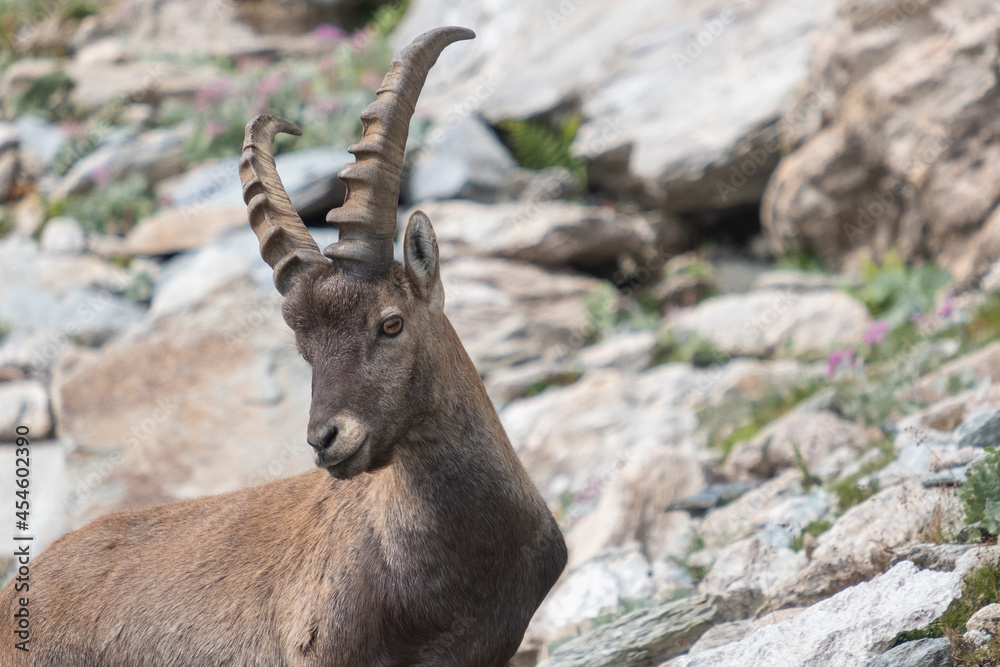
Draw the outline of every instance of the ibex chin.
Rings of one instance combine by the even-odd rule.
[[[362,112],[363,136],[350,150],[358,159],[339,173],[349,186],[345,203],[326,218],[340,229],[339,241],[321,251],[292,206],[275,169],[271,146],[276,132],[298,134],[296,127],[274,116],[260,116],[248,123],[240,169],[251,224],[283,300],[282,313],[312,371],[312,399],[307,433],[318,469],[293,478],[217,496],[110,514],[60,539],[30,564],[30,590],[15,592],[12,580],[0,593],[0,664],[54,667],[339,666],[503,666],[515,654],[531,616],[565,567],[567,550],[556,522],[513,450],[475,368],[443,312],[444,300],[435,235],[425,214],[413,213],[404,232],[404,264],[392,259],[399,184],[409,120],[427,73],[447,44],[475,37],[469,29],[450,27],[429,31],[398,54],[373,103]],[[20,598],[30,599],[30,652],[16,651],[12,620]]]

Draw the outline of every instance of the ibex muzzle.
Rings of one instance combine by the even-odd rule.
[[[406,224],[403,264],[393,260],[396,206],[407,128],[423,79],[444,47],[474,34],[463,28],[442,28],[425,33],[398,54],[373,103],[362,112],[363,139],[350,149],[358,159],[340,172],[349,187],[345,203],[327,217],[340,228],[340,240],[321,252],[292,206],[273,165],[272,142],[276,131],[299,133],[288,121],[261,115],[248,124],[240,167],[250,222],[283,299],[282,313],[314,375],[308,437],[320,468],[296,477],[223,495],[110,514],[59,540],[31,564],[31,591],[15,591],[11,581],[0,594],[0,667],[29,664],[38,667],[206,667],[220,665],[303,667],[505,666],[517,649],[530,618],[566,565],[566,549],[558,526],[514,452],[476,370],[445,315],[438,249],[429,219],[417,211]],[[10,625],[20,597],[30,597],[33,639],[30,654],[15,650]]]

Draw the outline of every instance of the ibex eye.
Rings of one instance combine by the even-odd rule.
[[[399,334],[403,325],[403,319],[397,316],[389,318],[382,323],[382,332],[387,335],[391,336],[395,336]]]

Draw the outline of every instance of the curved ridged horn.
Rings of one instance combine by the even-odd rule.
[[[239,169],[250,224],[259,241],[261,257],[273,270],[274,285],[283,296],[290,290],[294,276],[310,266],[329,263],[319,251],[318,246],[294,208],[277,173],[273,153],[273,140],[278,131],[297,136],[302,132],[288,121],[272,115],[259,115],[247,124]]]
[[[475,38],[475,32],[463,27],[442,27],[423,33],[394,57],[391,68],[377,92],[377,99],[362,111],[363,134],[360,142],[347,149],[356,156],[356,162],[345,166],[338,175],[348,186],[343,207],[329,211],[327,222],[335,224],[340,230],[339,241],[327,246],[322,253],[353,274],[366,277],[386,274],[393,260],[393,240],[396,230],[396,217],[402,167],[410,120],[428,72],[446,46],[454,42]]]

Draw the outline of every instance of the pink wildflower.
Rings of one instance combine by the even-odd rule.
[[[846,349],[837,350],[831,353],[828,359],[827,379],[832,379],[836,374],[841,365],[853,365],[856,354],[854,348],[844,348]]]
[[[106,163],[95,168],[90,174],[90,180],[100,187],[106,187],[110,180],[110,168]]]
[[[339,41],[347,37],[346,31],[336,26],[329,24],[321,24],[312,31],[312,37],[321,41]]]
[[[208,110],[222,101],[226,97],[229,92],[230,85],[228,80],[220,78],[202,88],[196,93],[195,106],[200,113]]]
[[[889,323],[883,320],[880,320],[873,323],[866,334],[864,340],[864,344],[868,346],[872,346],[880,344],[884,341],[886,335],[889,329]]]
[[[954,302],[952,297],[948,296],[944,301],[938,310],[938,314],[942,317],[946,318],[950,316],[953,312],[954,308]]]

